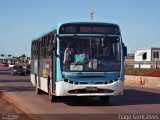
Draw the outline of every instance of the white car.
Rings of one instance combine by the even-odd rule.
[[[14,64],[9,64],[9,69],[10,69],[14,66],[16,65]]]

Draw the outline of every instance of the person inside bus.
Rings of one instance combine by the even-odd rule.
[[[109,56],[109,52],[110,52],[108,47],[106,46],[102,48],[102,51],[100,55],[101,57],[105,57]]]
[[[76,50],[79,52],[75,52],[78,54],[75,54],[75,63],[78,64],[83,64],[83,65],[88,63],[89,61],[89,47],[87,45],[83,45],[83,46],[80,50],[80,48]]]
[[[89,59],[90,51],[89,47],[86,46],[83,51],[82,54],[84,54],[85,58],[84,57],[84,62],[85,64],[89,62]]]
[[[74,62],[74,50],[71,44],[68,44],[66,49],[65,50],[64,55],[64,59],[63,63],[67,63],[70,64]]]

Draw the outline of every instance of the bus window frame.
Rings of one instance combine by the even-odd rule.
[[[122,63],[121,59],[122,55],[121,57],[122,50],[121,52],[122,44],[121,46],[122,42],[121,35],[111,35],[110,37],[118,37],[119,39],[119,65],[120,63],[119,67],[120,66],[119,70],[109,71],[70,71],[72,70],[68,71],[63,71],[62,68],[62,62],[60,62],[60,68],[62,72],[116,72],[121,70],[121,67]],[[60,45],[60,38],[63,37],[108,37],[106,34],[99,34],[101,36],[96,36],[97,34],[85,34],[84,36],[79,34],[74,35],[76,34],[73,35],[69,34],[67,36],[67,34],[63,36],[62,34],[60,35],[61,34],[57,35],[59,39],[59,43]],[[60,54],[59,58],[61,59],[61,53],[58,54]],[[59,45],[59,49],[61,49],[61,46]]]

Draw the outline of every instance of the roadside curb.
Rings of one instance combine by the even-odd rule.
[[[154,86],[158,86],[156,87],[160,86],[160,77],[155,77],[141,76],[137,76],[125,75],[125,84],[128,85],[132,84],[133,85],[139,85]]]

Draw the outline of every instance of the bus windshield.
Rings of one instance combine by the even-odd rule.
[[[120,42],[119,37],[60,37],[60,53],[61,67],[62,71],[71,71],[75,72],[79,71],[90,72],[94,71],[95,72],[102,72],[115,71],[119,71],[120,69]]]

